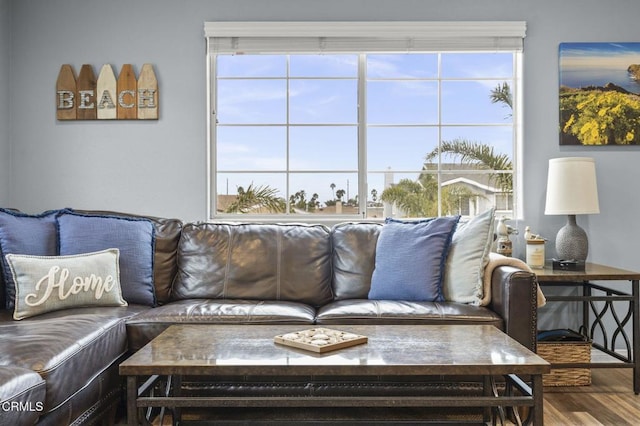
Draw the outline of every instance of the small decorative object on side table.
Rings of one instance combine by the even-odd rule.
[[[526,226],[524,235],[526,243],[526,262],[531,268],[535,269],[544,268],[545,264],[545,247],[546,239],[537,234],[533,234],[529,226]]]
[[[582,260],[568,260],[552,259],[552,266],[554,270],[567,271],[585,271],[586,262]]]
[[[592,347],[612,357],[612,362],[596,362],[571,364],[563,363],[552,363],[552,368],[633,368],[633,389],[635,394],[640,394],[640,311],[639,307],[640,297],[640,272],[636,272],[587,262],[584,270],[580,271],[554,269],[552,264],[546,264],[545,268],[533,270],[541,287],[574,287],[582,288],[581,295],[546,295],[547,302],[582,302],[582,318],[580,331],[593,342]],[[611,281],[630,282],[632,291],[624,291],[621,286],[608,285],[599,281]],[[632,336],[627,335],[625,327],[631,320]],[[615,330],[608,330],[608,324],[615,324]],[[626,312],[619,312],[626,307]],[[622,352],[615,351],[622,348]]]
[[[512,243],[510,239],[510,234],[518,234],[518,230],[510,225],[506,224],[506,221],[511,220],[504,216],[500,218],[496,227],[497,241],[497,253],[511,258],[512,252]]]

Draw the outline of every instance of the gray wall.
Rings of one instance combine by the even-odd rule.
[[[9,202],[10,176],[9,114],[9,88],[10,28],[9,0],[0,0],[0,206],[7,206]]]
[[[526,20],[528,27],[525,43],[524,178],[524,219],[515,224],[522,230],[526,224],[551,239],[564,222],[564,217],[546,217],[543,213],[548,158],[579,155],[596,157],[602,213],[577,219],[591,237],[590,260],[640,270],[638,251],[640,228],[633,223],[640,206],[636,182],[640,180],[640,148],[560,148],[558,144],[558,43],[572,41],[639,41],[637,19],[640,14],[640,2],[633,0],[498,0],[488,1],[466,0],[192,0],[185,2],[166,0],[24,0],[12,2],[12,19],[10,97],[1,96],[6,89],[6,43],[0,35],[0,100],[4,109],[11,105],[10,131],[12,176],[10,200],[0,199],[31,213],[65,206],[96,209],[111,209],[181,218],[187,220],[206,219],[206,104],[203,21],[218,20]],[[133,63],[138,68],[147,61],[155,65],[161,90],[160,120],[156,122],[56,122],[52,90],[61,64],[70,63],[78,70],[82,63],[93,64],[97,71],[103,63],[111,63],[118,71],[123,63]],[[521,235],[514,241],[515,255],[524,256],[524,244]],[[547,244],[548,257],[554,254],[552,244]],[[7,114],[0,114],[0,124],[5,124]],[[3,154],[7,148],[0,132]]]

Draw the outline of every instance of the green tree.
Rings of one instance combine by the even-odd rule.
[[[381,195],[381,201],[394,204],[399,208],[406,214],[412,217],[424,217],[437,215],[437,187],[435,192],[430,184],[426,188],[420,180],[405,179],[401,179],[398,183],[385,189]]]
[[[307,200],[306,197],[306,190],[301,190],[293,194],[289,197],[290,205],[293,208],[300,210],[311,212],[315,211],[319,206],[320,204],[318,200],[319,196],[317,193],[313,193],[311,198]]]
[[[307,210],[310,211],[314,211],[319,207],[320,203],[318,200],[320,194],[314,193],[313,192],[312,196],[307,205]]]
[[[439,154],[447,156],[457,157],[462,164],[475,165],[473,166],[489,170],[502,171],[510,171],[514,168],[512,162],[508,155],[496,153],[493,147],[483,143],[474,141],[470,141],[462,138],[458,138],[451,141],[443,141],[440,146],[428,154],[425,159],[428,163],[438,158]],[[506,191],[511,191],[513,187],[513,178],[512,173],[493,173],[490,178],[496,181],[501,190]]]
[[[341,201],[343,196],[346,194],[346,191],[342,189],[340,189],[335,192],[335,197],[339,200]]]
[[[292,207],[303,210],[306,210],[307,206],[306,193],[304,190],[301,190],[293,194],[289,197],[290,205]]]
[[[384,190],[380,199],[385,202],[394,203],[409,215],[414,216],[433,216],[437,214],[437,204],[438,184],[436,176],[432,171],[432,162],[440,156],[446,155],[458,158],[461,163],[471,165],[475,168],[480,168],[497,171],[512,171],[513,167],[511,159],[505,154],[497,154],[492,147],[486,144],[461,138],[457,138],[450,141],[442,141],[439,146],[426,155],[423,170],[416,182],[406,178],[391,187]],[[469,189],[462,185],[455,184],[440,188],[442,213],[448,214],[459,211],[460,201],[474,195]],[[501,103],[512,110],[513,100],[509,84],[505,82],[490,91],[490,98],[492,103]],[[512,173],[493,173],[491,176],[502,190],[507,192],[512,191],[513,185]]]
[[[241,186],[237,188],[237,194],[236,199],[226,210],[227,213],[248,213],[255,210],[265,209],[272,213],[281,213],[285,211],[286,204],[282,198],[277,196],[277,190],[272,188],[267,185],[255,187],[252,182],[246,190]]]
[[[378,192],[375,188],[373,189],[372,189],[370,193],[371,193],[373,203],[376,203],[378,194]]]
[[[384,190],[381,196],[382,202],[392,203],[402,210],[407,216],[416,217],[432,217],[438,215],[438,206],[437,202],[438,192],[438,185],[436,175],[424,171],[417,180],[403,179],[396,184]],[[474,194],[463,185],[453,184],[442,188],[441,192],[442,200],[442,210],[443,214],[455,214],[459,212],[461,200],[466,200]]]
[[[513,165],[511,160],[508,155],[496,153],[493,147],[484,143],[470,140],[463,138],[457,138],[450,141],[442,141],[439,148],[435,149],[426,156],[426,161],[431,162],[436,159],[440,155],[446,155],[458,158],[462,164],[472,165],[489,170],[502,171],[513,171]],[[512,111],[513,107],[513,99],[510,87],[507,82],[503,82],[490,91],[490,98],[492,103],[501,103]],[[493,173],[490,178],[496,181],[501,190],[508,192],[513,190],[513,178],[512,173]]]
[[[491,90],[490,97],[492,103],[500,103],[507,107],[512,111],[513,109],[513,99],[509,84],[506,82],[501,83],[495,88]],[[507,117],[513,116],[511,112],[510,112]]]

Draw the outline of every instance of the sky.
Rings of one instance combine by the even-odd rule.
[[[575,88],[594,86],[603,86],[612,83],[633,93],[640,94],[640,82],[627,71],[631,64],[640,64],[640,43],[561,43],[559,47],[560,85]]]
[[[640,43],[562,43],[560,46],[561,67],[568,69],[582,69],[587,68],[610,69],[627,68],[629,64],[633,63],[640,64]]]

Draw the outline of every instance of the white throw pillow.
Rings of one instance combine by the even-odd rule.
[[[443,288],[445,300],[450,301],[478,305],[483,297],[483,280],[484,270],[488,263],[490,250],[494,235],[494,208],[492,208],[466,222],[459,225],[454,234],[445,265]]]
[[[119,249],[108,249],[97,252],[65,256],[39,256],[12,254],[6,255],[16,287],[14,319],[19,320],[48,312],[75,307],[100,306],[127,306],[127,302],[122,298],[119,267]]]

